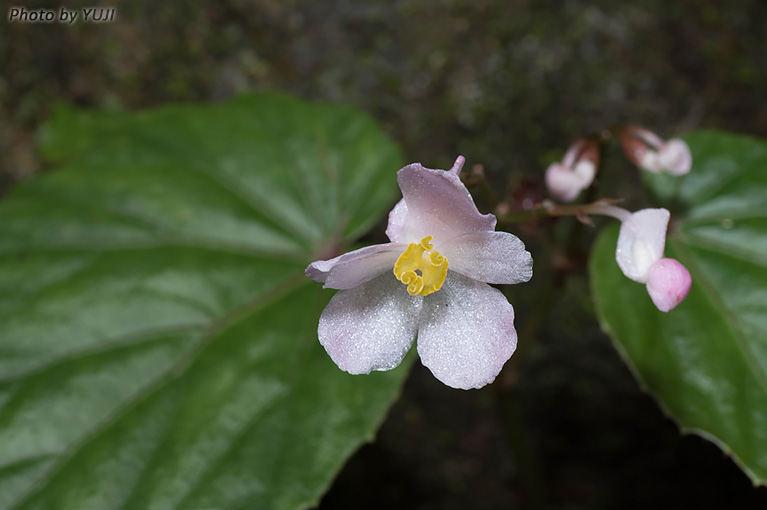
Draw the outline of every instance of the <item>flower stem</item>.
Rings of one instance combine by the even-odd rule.
[[[512,224],[526,222],[548,217],[571,216],[580,216],[592,214],[610,216],[623,221],[631,214],[629,212],[621,208],[615,206],[619,201],[612,199],[600,199],[596,201],[588,204],[565,205],[555,203],[550,200],[545,200],[524,211],[498,211],[496,215],[499,224]]]

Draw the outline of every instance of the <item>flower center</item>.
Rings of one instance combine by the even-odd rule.
[[[408,294],[426,296],[441,289],[446,277],[448,266],[448,259],[432,248],[433,236],[426,236],[417,244],[411,242],[397,260],[394,267],[394,273],[398,280],[407,286]]]

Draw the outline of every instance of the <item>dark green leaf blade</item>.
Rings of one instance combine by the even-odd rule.
[[[63,165],[54,172],[21,185],[0,204],[0,508],[71,509],[303,508],[316,502],[346,458],[362,442],[371,438],[397,392],[407,368],[355,378],[338,370],[316,340],[317,319],[330,294],[303,276],[303,268],[327,245],[346,244],[375,222],[394,200],[399,153],[369,119],[345,107],[309,104],[278,94],[260,94],[212,106],[170,107],[133,115],[60,111],[46,134],[45,155]]]

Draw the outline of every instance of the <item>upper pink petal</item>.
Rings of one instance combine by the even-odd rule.
[[[499,290],[451,271],[441,291],[424,298],[420,327],[418,333],[417,349],[422,362],[440,381],[449,386],[461,389],[479,388],[493,381],[516,348],[517,336],[514,326],[514,309]]]
[[[454,238],[441,245],[441,253],[448,259],[449,269],[480,282],[499,284],[514,284],[529,281],[532,276],[533,259],[521,240],[509,232],[471,232]]]
[[[408,221],[408,210],[404,199],[401,199],[390,212],[386,232],[386,234],[392,243],[408,243],[412,236],[407,231]]]
[[[395,236],[400,242],[415,242],[428,235],[434,236],[434,244],[438,247],[441,242],[462,234],[473,231],[493,231],[496,224],[496,217],[491,214],[484,215],[479,212],[468,191],[457,174],[450,171],[428,169],[416,163],[407,166],[398,171],[397,176],[406,207],[399,212],[407,214],[399,232],[408,237],[402,240]]]
[[[627,277],[641,283],[646,283],[650,267],[663,257],[666,235],[670,214],[668,210],[661,208],[656,209],[643,209],[633,213],[626,219],[621,224],[616,251],[616,260],[620,268]]]
[[[344,289],[350,289],[368,281],[385,272],[392,270],[397,259],[407,246],[396,243],[387,243],[362,248],[339,256],[329,260],[312,262],[305,270],[305,274],[314,280],[325,284],[323,288]]]
[[[412,344],[417,328],[423,298],[411,296],[393,274],[384,274],[355,288],[337,292],[321,314],[318,329],[319,341],[339,368],[352,374],[366,374],[375,370],[389,370],[399,365]]]

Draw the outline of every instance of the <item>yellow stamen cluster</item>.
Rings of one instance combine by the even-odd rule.
[[[426,236],[417,244],[411,242],[397,260],[394,267],[394,273],[398,280],[407,286],[408,294],[425,296],[440,290],[446,278],[448,266],[448,259],[433,249],[432,241],[434,236]]]

